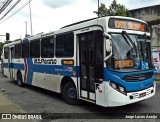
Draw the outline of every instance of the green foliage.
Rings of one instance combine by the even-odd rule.
[[[9,43],[13,41],[5,41],[4,44],[8,44]]]
[[[99,14],[100,16],[104,16],[108,15],[108,11],[110,11],[106,8],[105,4],[101,3],[100,7],[99,8]],[[98,11],[94,11],[94,14],[95,12],[98,16]]]
[[[105,4],[101,3],[101,4],[98,10],[99,10],[99,15],[102,16],[130,16],[129,10],[123,5],[119,4],[118,5],[116,0],[113,0],[113,1],[109,7],[110,8],[106,8]],[[98,11],[94,11],[94,14],[95,12],[98,16]]]
[[[12,41],[6,41],[3,43],[4,42],[0,42],[0,55],[2,52],[4,44],[10,43]]]

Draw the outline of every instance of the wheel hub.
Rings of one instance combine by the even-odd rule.
[[[70,88],[68,91],[68,95],[71,99],[75,99],[76,97],[76,92],[74,88]]]

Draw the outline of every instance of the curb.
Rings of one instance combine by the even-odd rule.
[[[0,91],[0,117],[4,119],[1,119],[0,120],[0,122],[20,122],[18,121],[23,122],[35,122],[35,120],[30,120],[16,119],[6,119],[4,118],[3,117],[5,117],[5,114],[10,114],[8,115],[16,113],[14,114],[17,114],[24,113],[22,114],[27,113],[17,105],[10,100],[6,95],[5,92],[1,92],[4,90]]]
[[[12,102],[11,101],[6,95],[4,92],[0,91],[0,106],[1,110],[0,108],[0,113],[9,113],[7,112],[12,113],[25,113],[25,111],[23,110],[18,106]]]

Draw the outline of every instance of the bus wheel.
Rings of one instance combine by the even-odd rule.
[[[23,87],[24,85],[23,80],[22,82],[22,77],[21,73],[17,73],[17,82],[19,87]]]
[[[68,84],[67,82],[63,88],[62,95],[63,98],[68,104],[75,105],[79,103],[79,100],[77,98],[77,92],[76,88],[72,82],[68,82]]]

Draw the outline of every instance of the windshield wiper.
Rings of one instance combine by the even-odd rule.
[[[129,36],[126,31],[122,31],[122,34],[126,36],[128,39],[130,43],[129,46],[131,43],[132,49],[133,47],[136,52],[136,57],[137,55],[137,48],[130,37]]]
[[[147,59],[147,56],[145,56],[144,52],[146,51],[146,55],[147,55],[147,50],[149,50],[147,49],[147,36],[145,32],[143,36],[144,36],[144,44],[146,45],[143,47],[145,49],[145,51],[143,51],[143,59]],[[143,42],[142,42],[143,43]],[[145,48],[144,47],[145,47]]]
[[[146,45],[147,40],[147,36],[145,32],[144,35],[144,41]]]
[[[128,39],[124,36],[126,32],[124,31],[122,31],[122,35],[129,47],[133,48],[133,46],[132,46],[130,41],[128,41]]]

